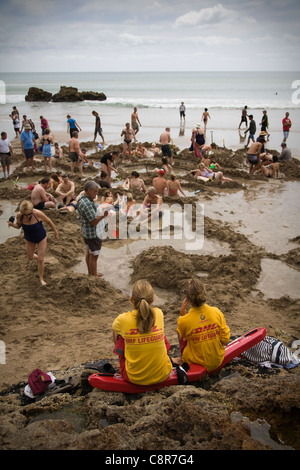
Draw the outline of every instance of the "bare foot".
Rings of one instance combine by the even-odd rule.
[[[45,286],[46,284],[47,283],[43,280],[40,280],[42,286]]]

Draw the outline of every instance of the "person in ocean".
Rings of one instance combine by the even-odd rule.
[[[200,364],[209,371],[214,370],[219,367],[224,358],[225,350],[225,345],[229,342],[230,336],[230,330],[226,323],[223,313],[216,307],[209,306],[206,302],[207,298],[207,294],[205,286],[200,280],[195,278],[188,281],[184,292],[186,296],[182,303],[180,311],[180,316],[177,322],[177,329],[181,355],[179,358],[174,358],[172,362],[180,364],[183,362],[190,364]],[[186,311],[189,303],[191,307],[188,312]]]
[[[164,316],[162,310],[152,305],[154,300],[154,292],[151,284],[147,281],[142,279],[137,281],[133,286],[130,300],[133,306],[133,310],[118,315],[112,325],[114,346],[114,353],[119,356],[119,363],[121,375],[125,381],[143,385],[153,384],[162,382],[167,379],[171,372],[172,368],[172,363],[168,355],[170,347],[164,333]]]
[[[52,220],[45,215],[42,211],[35,209],[30,201],[25,200],[20,203],[20,210],[17,214],[16,218],[16,222],[8,221],[8,225],[17,229],[23,228],[26,244],[26,251],[28,260],[37,260],[38,266],[38,272],[40,282],[43,286],[47,284],[44,280],[44,261],[47,245],[47,234],[42,222],[45,222],[53,229],[55,240],[58,240],[58,232]],[[37,255],[35,252],[37,249]]]

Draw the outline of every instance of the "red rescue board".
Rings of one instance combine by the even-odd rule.
[[[233,359],[260,342],[266,337],[266,328],[260,327],[252,330],[228,344],[225,348],[225,353],[223,361],[219,367],[213,371],[209,372],[202,366],[197,364],[189,364],[190,368],[187,373],[188,379],[188,383],[196,382],[206,375],[212,375],[223,367]],[[95,373],[88,377],[90,385],[101,390],[135,394],[162,388],[165,387],[179,384],[176,371],[176,368],[173,368],[168,378],[162,382],[150,385],[139,385],[124,381],[121,375],[117,373],[113,375],[101,375],[101,373]]]

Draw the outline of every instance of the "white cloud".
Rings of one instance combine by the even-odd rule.
[[[193,26],[203,23],[201,22],[210,23],[216,22],[217,23],[229,20],[231,20],[233,13],[235,17],[235,13],[231,10],[224,8],[222,4],[218,4],[212,7],[202,9],[199,11],[191,11],[177,18],[174,25],[175,27],[182,26]]]
[[[156,41],[151,38],[144,37],[135,35],[128,33],[124,33],[120,35],[120,39],[124,45],[138,46],[148,44],[155,44]]]

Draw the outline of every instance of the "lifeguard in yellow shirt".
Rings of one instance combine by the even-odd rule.
[[[169,376],[172,369],[172,364],[168,354],[170,346],[165,337],[164,330],[164,319],[163,312],[158,308],[152,306],[154,295],[153,289],[150,283],[145,280],[139,280],[134,284],[130,300],[134,307],[134,310],[120,314],[114,321],[112,325],[113,333],[113,338],[115,345],[114,351],[119,357],[120,371],[124,380],[137,384],[144,385],[159,383],[164,381]]]
[[[223,314],[218,308],[207,305],[206,300],[207,296],[205,287],[201,281],[197,279],[191,279],[188,283],[187,287],[185,291],[186,297],[183,302],[181,307],[180,316],[177,322],[177,329],[179,340],[181,353],[181,357],[177,362],[182,362],[200,364],[209,371],[215,370],[222,362],[225,354],[225,345],[229,342],[230,336],[230,331]],[[185,312],[189,303],[192,306],[188,312]]]

